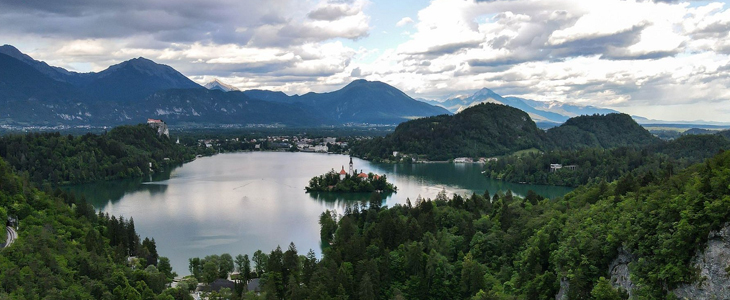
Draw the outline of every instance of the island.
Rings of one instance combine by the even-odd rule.
[[[346,192],[350,193],[381,192],[393,192],[397,191],[397,187],[387,181],[386,175],[378,175],[371,172],[366,174],[362,171],[358,173],[353,167],[352,157],[350,159],[349,168],[349,172],[346,172],[343,165],[340,172],[336,172],[334,169],[322,175],[313,177],[309,182],[309,185],[305,188],[307,192]]]

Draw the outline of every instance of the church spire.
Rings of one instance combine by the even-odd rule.
[[[350,175],[354,175],[354,171],[352,158],[350,155],[349,169],[349,173]]]

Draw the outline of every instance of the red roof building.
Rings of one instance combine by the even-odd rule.
[[[368,175],[366,173],[362,172],[359,174],[358,173],[358,177],[361,178],[368,178]]]
[[[342,168],[340,172],[338,173],[341,175],[345,175],[348,173],[344,170],[344,166],[342,166]]]

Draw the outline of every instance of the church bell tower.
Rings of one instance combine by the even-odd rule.
[[[354,170],[353,166],[352,157],[350,157],[349,168],[349,173],[351,176],[354,175]]]

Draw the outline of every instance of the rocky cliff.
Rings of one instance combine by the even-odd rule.
[[[682,285],[673,292],[679,299],[730,299],[730,277],[727,272],[730,268],[730,224],[726,224],[720,231],[716,231],[709,234],[707,246],[702,253],[698,253],[693,259],[693,266],[699,270],[700,279],[697,283]]]
[[[730,299],[730,222],[720,230],[711,232],[708,237],[708,243],[702,252],[696,254],[692,261],[693,266],[699,271],[700,280],[694,283],[682,285],[672,292],[680,299],[705,300]],[[633,299],[633,292],[636,287],[631,278],[629,265],[637,259],[634,255],[624,249],[619,249],[617,257],[609,265],[609,270],[610,281],[613,287],[626,291],[629,295],[629,299]],[[560,290],[556,296],[555,300],[566,300],[569,288],[568,278],[563,278],[560,283]]]
[[[629,264],[635,261],[636,257],[629,252],[622,248],[620,248],[618,252],[617,258],[613,260],[609,266],[610,283],[615,288],[626,291],[629,295],[630,300],[632,298],[635,285],[632,281],[630,275]]]

